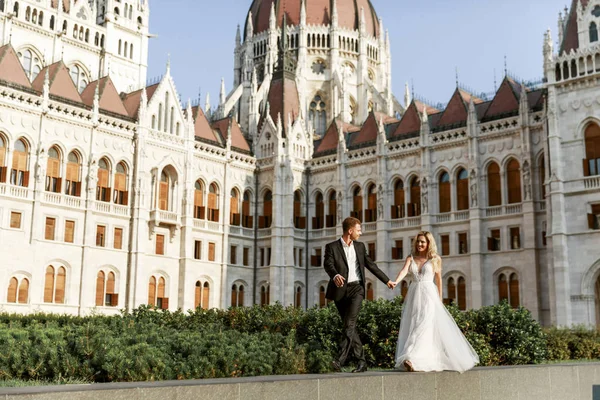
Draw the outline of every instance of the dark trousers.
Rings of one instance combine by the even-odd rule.
[[[342,366],[351,354],[359,361],[365,361],[363,347],[356,329],[357,319],[365,293],[362,285],[359,283],[348,283],[346,294],[341,300],[334,302],[343,321],[343,338],[340,344],[339,361]]]

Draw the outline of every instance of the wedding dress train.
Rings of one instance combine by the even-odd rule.
[[[417,265],[412,257],[408,275],[412,276],[412,282],[408,290],[404,303],[396,352],[396,368],[405,369],[404,362],[409,361],[415,371],[436,371],[449,370],[463,372],[471,368],[479,362],[479,357],[464,336],[440,299],[437,287],[433,281],[434,277],[433,267],[430,260],[426,261],[419,270]]]

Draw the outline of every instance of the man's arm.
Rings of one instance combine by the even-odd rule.
[[[334,259],[332,245],[328,244],[325,249],[324,264],[324,268],[326,272],[330,277],[333,281],[337,287],[342,287],[345,280],[335,267],[335,261]]]

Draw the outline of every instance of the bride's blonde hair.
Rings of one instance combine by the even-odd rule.
[[[412,255],[419,254],[417,247],[417,239],[421,236],[425,237],[428,244],[426,258],[432,261],[433,268],[434,272],[441,272],[440,258],[438,254],[437,244],[433,236],[430,232],[426,231],[421,231],[414,237],[412,245]]]

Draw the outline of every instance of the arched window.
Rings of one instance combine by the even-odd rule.
[[[319,289],[319,308],[323,308],[327,306],[326,297],[326,290],[325,286],[321,285]]]
[[[96,200],[106,202],[110,202],[111,197],[110,178],[111,173],[110,168],[108,161],[105,158],[101,158],[98,164],[98,176],[97,187]]]
[[[169,113],[168,115],[169,105],[169,91],[165,92],[165,97],[164,116],[164,126],[160,124],[159,125],[159,130],[164,130],[162,131],[167,132]]]
[[[271,226],[272,218],[272,193],[269,189],[264,195],[263,202],[263,215],[259,217],[259,228],[267,228]]]
[[[302,306],[302,288],[301,286],[297,286],[296,288],[295,295],[295,299],[294,306],[297,308],[301,308]]]
[[[130,47],[130,51],[129,53],[130,59],[133,59],[133,45],[131,42]]]
[[[68,154],[67,160],[66,175],[66,179],[65,194],[72,196],[81,196],[81,163],[79,155],[73,151]]]
[[[232,225],[239,226],[241,221],[239,209],[239,192],[236,188],[232,188],[230,195],[230,224]]]
[[[128,205],[128,189],[127,168],[124,162],[119,162],[116,167],[114,194],[114,200],[113,198],[115,204],[124,205]]]
[[[403,218],[406,216],[405,211],[405,199],[404,184],[401,179],[397,179],[394,185],[394,203],[391,208],[391,219]]]
[[[73,38],[77,39],[79,29],[78,31],[78,26],[76,23],[73,28],[73,33],[72,31],[73,37]]]
[[[374,291],[373,284],[370,282],[368,282],[366,286],[366,300],[369,301],[373,301],[374,299]]]
[[[46,268],[44,291],[44,303],[50,303],[63,304],[65,300],[66,271],[63,266],[56,269],[51,265]]]
[[[232,288],[231,297],[231,307],[243,307],[244,305],[244,287],[243,285],[239,285],[233,284]]]
[[[63,22],[62,31],[65,35],[66,33],[68,28],[68,24],[67,20],[64,20]]]
[[[100,47],[103,48],[104,48],[104,44],[105,36],[106,35],[102,34],[100,40]]]
[[[587,126],[585,130],[585,151],[586,157],[583,161],[584,176],[591,176],[600,175],[600,128],[597,124],[593,123]]]
[[[499,206],[502,204],[502,200],[500,174],[500,170],[498,164],[494,162],[491,162],[487,169],[488,193],[488,206]]]
[[[169,305],[169,300],[166,296],[166,282],[164,277],[160,276],[151,276],[149,280],[148,293],[148,305],[156,307],[162,309],[168,309]]]
[[[0,0],[0,12],[4,12],[5,10],[5,0]]]
[[[98,272],[96,286],[96,303],[95,301],[97,307],[106,306],[111,306],[115,307],[118,306],[118,294],[115,293],[115,275],[112,271],[107,274],[102,270]]]
[[[119,8],[117,6],[116,8],[115,6],[114,11],[115,16],[119,16],[120,14]]]
[[[43,21],[44,15],[43,11],[40,11],[39,14],[38,20],[38,24],[39,26],[43,26]]]
[[[0,180],[1,184],[6,182],[7,170],[6,165],[7,147],[7,143],[3,136],[1,134],[0,137]]]
[[[118,55],[121,55],[122,51],[122,41],[123,40],[119,39],[118,44]]]
[[[28,6],[26,9],[25,16],[25,20],[29,22],[31,18],[31,8]]]
[[[152,129],[156,129],[156,115],[152,115],[152,119],[151,126]]]
[[[450,277],[447,282],[447,298],[449,303],[456,303],[456,286],[455,281],[453,277]]]
[[[302,193],[298,190],[294,192],[293,215],[295,228],[301,229],[305,229],[305,217],[302,216],[302,203],[303,197]]]
[[[55,28],[55,19],[54,15],[51,15],[50,20],[49,26],[50,30],[54,30]]]
[[[99,40],[100,36],[99,32],[96,32],[95,36],[94,43],[95,46],[99,46]]]
[[[82,93],[89,83],[89,79],[87,74],[82,68],[77,65],[72,65],[69,69],[71,77],[80,94]]]
[[[7,303],[27,304],[29,301],[29,279],[25,278],[18,279],[17,277],[12,277],[9,283],[7,298]]]
[[[158,204],[158,208],[165,211],[169,209],[170,180],[169,176],[165,170],[163,170],[160,177],[159,188]]]
[[[205,219],[205,209],[203,201],[204,197],[204,183],[200,180],[195,181],[194,200],[194,219]]]
[[[262,306],[271,304],[270,303],[270,286],[267,284],[262,284],[260,288],[260,305]]]
[[[315,197],[315,215],[312,219],[312,229],[322,229],[324,226],[324,201],[322,193],[318,192]]]
[[[590,43],[592,43],[598,41],[598,31],[597,26],[595,22],[591,22],[589,28],[589,37]]]
[[[464,169],[460,169],[457,174],[456,197],[457,210],[467,210],[469,207],[469,180],[467,171]]]
[[[37,23],[37,9],[33,9],[32,17],[31,18],[31,22],[35,24]]]
[[[508,300],[509,300],[508,286],[506,274],[501,274],[499,277],[498,281],[499,301]]]
[[[459,277],[458,280],[457,295],[458,293],[458,306],[460,310],[466,310],[466,282],[464,278],[465,277]]]
[[[219,194],[217,185],[214,183],[210,183],[209,190],[207,202],[208,216],[208,221],[219,222]]]
[[[208,282],[203,283],[200,281],[195,282],[195,299],[194,308],[200,307],[203,309],[207,310],[209,307],[210,290],[210,286]]]
[[[507,166],[507,171],[506,175],[508,187],[508,203],[511,204],[516,203],[520,203],[522,199],[521,196],[521,184],[520,167],[519,163],[516,159],[512,159]]]
[[[448,172],[445,171],[439,175],[439,213],[447,213],[451,211],[451,196],[450,178]]]
[[[377,200],[376,185],[374,184],[370,184],[367,190],[368,200],[367,208],[365,211],[365,222],[373,222],[377,220]]]
[[[156,129],[161,131],[162,127],[163,111],[163,107],[162,103],[159,103],[158,114],[158,125]]]
[[[61,161],[60,154],[56,147],[51,147],[48,152],[47,168],[46,175],[46,181],[45,190],[49,192],[60,193],[61,189]]]
[[[126,41],[124,42],[123,51],[123,55],[126,59],[128,56],[128,42]]]
[[[29,49],[25,49],[18,52],[18,56],[21,63],[25,72],[30,80],[33,81],[41,71],[41,62],[39,57]]]
[[[316,95],[310,104],[309,111],[309,119],[310,123],[314,130],[317,135],[323,135],[326,131],[327,126],[326,105],[324,101],[320,95]]]
[[[337,219],[337,195],[335,190],[332,190],[329,195],[328,210],[328,214],[326,217],[326,227],[334,227],[336,223]]]
[[[410,202],[408,205],[408,217],[412,217],[421,215],[421,211],[420,200],[421,194],[420,181],[416,176],[411,180],[410,195]]]
[[[170,121],[169,129],[169,133],[173,134],[174,132],[174,116],[175,118],[174,109],[173,105],[170,110],[170,116],[169,123]]]
[[[15,144],[15,148],[13,153],[13,157],[11,175],[11,184],[17,186],[28,187],[29,181],[29,170],[28,166],[29,152],[29,147],[24,139],[19,139]]]
[[[359,186],[355,186],[352,192],[353,196],[353,206],[350,216],[359,219],[362,223],[363,217],[362,213],[363,214],[362,210],[363,206],[363,199],[362,190]]]
[[[518,277],[516,273],[512,273],[510,276],[509,285],[509,289],[510,303],[511,307],[515,308],[519,307],[520,303],[519,286],[519,281]]]
[[[253,218],[251,215],[251,194],[247,189],[244,193],[242,203],[242,214],[241,216],[242,226],[246,228],[253,228]]]
[[[89,29],[86,29],[85,32],[85,42],[88,43],[89,43],[89,36],[90,32]]]

